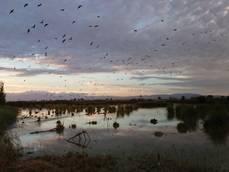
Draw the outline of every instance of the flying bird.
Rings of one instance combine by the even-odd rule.
[[[27,29],[27,33],[30,33],[30,29]]]
[[[49,26],[48,25],[47,22],[44,26],[45,27]]]
[[[81,5],[79,5],[78,8],[79,9],[83,6]]]
[[[72,24],[76,23],[75,19],[73,22],[72,20]]]
[[[24,4],[24,7],[27,7],[28,5],[28,3]]]
[[[40,3],[36,6],[41,7],[43,5]]]
[[[61,43],[63,43],[67,40],[65,39],[61,41],[63,42]]]
[[[64,11],[66,9],[60,9],[60,11]]]
[[[11,14],[14,12],[14,9],[13,9],[8,13]]]
[[[35,24],[31,27],[34,29],[35,29],[36,25]]]

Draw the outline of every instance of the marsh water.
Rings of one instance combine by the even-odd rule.
[[[9,131],[14,137],[17,142],[23,147],[24,154],[28,156],[37,156],[45,154],[61,154],[69,152],[86,152],[90,154],[111,154],[115,155],[130,154],[141,154],[153,152],[155,153],[162,152],[169,154],[175,154],[182,159],[185,158],[200,158],[212,157],[211,159],[226,164],[229,162],[228,126],[227,122],[222,129],[218,128],[213,128],[204,121],[205,117],[197,115],[189,109],[190,114],[183,116],[177,113],[175,108],[169,110],[165,107],[153,108],[136,107],[132,105],[110,105],[105,107],[102,106],[98,107],[91,106],[85,107],[63,108],[59,109],[57,108],[21,108],[17,122]],[[58,120],[65,127],[60,131],[49,130],[56,127]],[[72,143],[66,140],[85,130],[88,133],[72,139]],[[186,110],[181,112],[185,114]]]

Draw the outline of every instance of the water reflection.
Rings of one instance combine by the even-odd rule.
[[[104,119],[106,119],[107,114],[116,114],[116,118],[123,118],[126,116],[128,116],[133,112],[137,110],[142,107],[135,105],[131,105],[125,104],[127,105],[107,105],[101,106],[103,105],[97,106],[81,106],[83,105],[75,106],[66,106],[62,107],[57,106],[49,107],[42,109],[31,108],[29,109],[21,109],[21,117],[25,119],[26,118],[37,118],[38,122],[42,119],[47,119],[51,118],[64,116],[69,115],[73,116],[77,114],[78,113],[85,112],[86,116],[90,116],[98,114],[102,114],[104,115]]]
[[[169,116],[170,119],[176,117],[178,120],[183,121],[178,124],[177,123],[177,128],[178,132],[182,133],[193,132],[199,129],[203,128],[203,130],[208,136],[212,141],[215,144],[226,144],[228,135],[229,135],[229,106],[227,105],[214,105],[210,104],[212,105],[180,105],[174,109],[176,113],[175,115],[171,109],[171,108],[167,111],[174,114]],[[201,126],[198,124],[202,124]]]
[[[227,142],[227,138],[229,134],[229,107],[226,105],[189,105],[175,104],[171,105],[166,108],[155,108],[148,106],[141,106],[134,104],[106,105],[69,105],[71,106],[63,105],[55,105],[44,108],[25,109],[21,109],[21,114],[19,118],[19,122],[23,122],[27,120],[27,126],[29,122],[34,127],[34,120],[37,124],[37,129],[46,130],[52,128],[55,123],[56,125],[56,129],[61,129],[56,131],[60,134],[64,133],[64,127],[69,126],[68,129],[111,129],[118,131],[129,129],[138,131],[143,130],[152,131],[159,130],[154,133],[155,137],[162,137],[166,131],[163,127],[167,129],[173,129],[182,134],[193,132],[204,132],[214,144],[224,144]],[[56,120],[60,122],[56,124]]]

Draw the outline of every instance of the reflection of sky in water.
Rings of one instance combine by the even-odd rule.
[[[147,152],[155,149],[157,151],[163,148],[166,149],[170,148],[175,145],[183,149],[192,147],[194,149],[204,149],[208,148],[215,149],[201,129],[191,133],[181,134],[177,131],[177,125],[180,121],[175,118],[168,120],[168,113],[166,108],[153,108],[149,109],[139,108],[134,110],[128,115],[117,116],[116,113],[108,113],[104,115],[102,110],[100,114],[86,115],[85,109],[84,111],[78,113],[74,113],[74,117],[71,113],[65,113],[60,116],[56,117],[52,111],[48,115],[48,119],[45,119],[48,113],[48,111],[44,109],[36,113],[34,112],[37,110],[32,111],[32,116],[41,116],[41,123],[36,122],[37,117],[22,119],[22,116],[28,116],[29,112],[28,110],[22,111],[16,128],[12,129],[12,133],[16,133],[20,141],[26,152],[30,151],[33,152],[53,153],[61,153],[69,151],[81,151],[81,149],[73,145],[66,142],[66,140],[84,129],[88,131],[92,140],[88,149],[87,147],[87,152],[91,153],[110,152],[140,152]],[[63,135],[59,135],[55,132],[50,132],[35,134],[30,134],[30,132],[48,130],[56,127],[56,121],[59,120],[64,124],[65,128]],[[161,137],[155,137],[153,132],[160,131],[165,134]],[[113,128],[113,122],[118,122],[120,126],[117,130]],[[150,120],[155,118],[159,122],[155,125],[150,123]],[[88,125],[89,121],[97,121],[97,125]],[[77,128],[73,130],[70,126],[73,124],[77,124]]]
[[[175,126],[179,122],[175,119],[170,121],[167,118],[167,110],[164,108],[156,108],[154,109],[138,109],[137,111],[133,111],[130,115],[126,115],[122,117],[116,117],[118,116],[114,113],[109,113],[105,115],[103,114],[85,115],[85,112],[81,112],[76,114],[72,117],[71,114],[67,114],[67,113],[63,115],[58,118],[64,125],[67,129],[71,124],[76,124],[78,129],[79,128],[86,129],[90,128],[99,129],[112,129],[113,127],[113,123],[117,121],[120,125],[120,129],[131,129],[129,128],[138,129],[149,129],[157,127],[166,126]],[[42,122],[41,121],[40,127],[39,125],[40,130],[44,130],[52,128],[54,128],[56,124],[57,118],[56,118],[47,119]],[[150,123],[150,120],[154,118],[158,120],[158,124],[154,125]],[[37,116],[42,115],[40,116],[47,114],[47,110],[42,110],[42,111],[35,115]],[[87,123],[92,121],[97,121],[97,125],[90,125]],[[26,124],[26,120],[31,122],[36,120],[37,119],[30,120],[32,119],[26,119],[25,122]],[[22,112],[23,116],[29,112]]]
[[[92,129],[99,130],[105,130],[105,132],[97,133],[95,134],[98,139],[99,134],[105,137],[122,136],[126,136],[130,137],[134,132],[141,131],[151,131],[159,129],[165,127],[171,127],[175,128],[178,122],[177,120],[167,120],[167,112],[166,108],[145,109],[142,108],[132,112],[128,115],[120,116],[117,117],[116,113],[107,113],[105,116],[103,113],[90,115],[86,115],[85,109],[83,112],[75,113],[73,117],[71,113],[62,113],[62,115],[57,117],[55,116],[55,112],[51,110],[49,116],[47,109],[38,110],[34,109],[31,114],[32,114],[33,118],[27,118],[22,120],[23,116],[29,116],[29,110],[21,110],[21,116],[19,116],[18,128],[14,129],[19,137],[22,145],[26,147],[30,147],[35,145],[41,148],[43,144],[52,143],[56,141],[67,137],[71,133],[78,132],[83,129],[88,130]],[[56,121],[59,120],[65,125],[65,130],[62,137],[54,132],[50,132],[37,134],[30,134],[30,132],[48,130],[56,127]],[[118,122],[120,126],[116,131],[113,127],[113,122]],[[156,125],[150,123],[150,120],[154,118],[159,121]],[[87,123],[92,121],[96,121],[98,123],[95,125],[91,125]],[[36,122],[38,116],[42,117],[41,123]],[[77,128],[72,130],[71,126],[72,124],[76,124]],[[48,119],[45,119],[45,116],[48,116]],[[24,123],[21,122],[24,121]]]

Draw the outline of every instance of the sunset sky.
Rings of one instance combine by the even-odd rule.
[[[72,92],[98,96],[108,95],[115,96],[125,96],[182,93],[217,94],[228,95],[229,89],[229,0],[223,0],[93,0],[0,0],[0,80],[5,83],[5,89],[7,93],[14,93],[30,91],[43,91],[59,93],[61,92],[68,93]],[[24,7],[25,3],[29,5]]]

